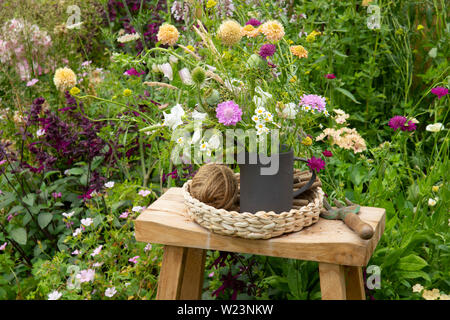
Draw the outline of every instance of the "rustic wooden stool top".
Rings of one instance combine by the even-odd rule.
[[[369,240],[363,240],[339,220],[320,219],[317,223],[298,232],[266,240],[251,240],[214,234],[203,228],[188,218],[181,188],[171,188],[135,220],[135,234],[137,241],[161,244],[165,245],[157,295],[157,299],[199,299],[201,295],[206,250],[216,250],[315,261],[319,262],[319,268],[322,299],[365,299],[364,286],[361,266],[366,266],[384,230],[385,224],[385,209],[361,206],[360,218],[374,227],[374,236]]]

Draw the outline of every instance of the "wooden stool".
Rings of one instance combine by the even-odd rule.
[[[385,224],[385,210],[380,208],[361,207],[360,218],[374,228],[374,237],[369,240],[362,240],[341,221],[321,219],[313,225],[298,232],[266,240],[250,240],[218,235],[210,232],[189,219],[187,215],[181,188],[172,188],[156,201],[135,220],[135,234],[137,241],[164,244],[164,255],[158,284],[157,299],[166,300],[183,299],[188,300],[201,298],[204,275],[206,249],[315,261],[319,262],[320,285],[323,299],[353,299],[365,299],[362,266],[366,266],[384,230]]]

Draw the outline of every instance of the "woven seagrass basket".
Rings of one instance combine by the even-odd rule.
[[[218,234],[249,239],[267,239],[279,236],[284,234],[298,231],[317,222],[322,208],[324,193],[320,187],[314,187],[303,194],[302,197],[307,204],[302,206],[295,206],[288,212],[276,213],[272,211],[268,212],[263,211],[259,211],[255,213],[244,212],[244,213],[239,212],[239,199],[233,210],[217,209],[202,202],[191,196],[189,189],[192,179],[183,184],[182,190],[189,217],[197,223],[210,231]],[[237,179],[239,180],[239,174],[236,174]],[[294,175],[299,172],[295,170]]]

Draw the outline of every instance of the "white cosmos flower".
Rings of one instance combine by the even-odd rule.
[[[73,234],[73,237],[77,237],[80,233],[81,235],[82,229],[81,228],[77,228]]]
[[[81,219],[80,221],[82,225],[86,226],[86,227],[91,225],[93,223],[93,219],[91,218],[87,218],[85,219]]]
[[[178,104],[173,107],[172,107],[170,115],[164,112],[163,113],[164,117],[164,121],[163,125],[170,127],[172,131],[173,130],[184,122],[180,119],[186,114],[180,104]]]
[[[43,135],[47,132],[43,129],[39,129],[38,131],[37,129],[36,136],[39,137],[43,136]]]
[[[427,124],[426,131],[433,132],[438,132],[445,129],[444,128],[444,127],[442,123],[436,123],[428,125]]]
[[[116,287],[111,287],[113,288],[109,288],[105,290],[105,296],[109,297],[110,298],[114,296],[117,292],[115,288]]]
[[[285,107],[282,112],[282,115],[288,119],[295,119],[296,115],[298,112],[298,110],[296,104],[291,102],[286,104]]]
[[[68,219],[69,219],[73,216],[75,212],[73,211],[69,213],[62,213],[62,215]]]
[[[62,295],[62,293],[61,293],[56,290],[52,291],[52,292],[48,294],[48,300],[58,300]]]
[[[435,199],[430,198],[428,201],[428,205],[431,207],[435,206],[437,202]]]
[[[188,68],[184,67],[186,68],[181,69],[179,72],[180,77],[183,84],[188,85],[193,85],[194,83],[192,79],[191,74]]]

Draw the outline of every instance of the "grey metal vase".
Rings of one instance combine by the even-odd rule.
[[[254,213],[258,211],[272,211],[279,213],[291,210],[293,199],[308,189],[314,182],[316,178],[315,172],[312,171],[313,175],[308,184],[299,190],[293,193],[293,167],[294,161],[307,161],[306,159],[298,158],[294,158],[292,149],[288,151],[283,152],[267,157],[268,156],[252,153],[245,153],[245,160],[243,163],[239,162],[240,172],[240,211]],[[278,161],[278,169],[275,174],[267,174],[267,172],[271,173],[275,170],[268,170],[273,165],[274,161]]]

